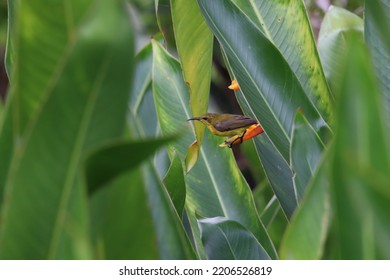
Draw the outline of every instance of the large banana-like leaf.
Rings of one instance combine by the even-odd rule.
[[[150,161],[141,168],[134,169],[122,176],[114,177],[109,184],[94,193],[91,199],[92,205],[91,210],[93,234],[99,257],[109,259],[195,259],[196,257],[179,217],[171,201],[167,192],[155,171]],[[126,161],[112,153],[112,159],[116,159],[122,166],[127,167]],[[137,163],[136,159],[127,157],[129,161]],[[143,145],[149,145],[145,141]],[[118,167],[118,165],[110,167]]]
[[[100,259],[156,259],[160,258],[159,249],[156,245],[156,234],[149,205],[142,176],[139,167],[118,177],[95,192],[90,198],[91,234],[92,238],[92,242],[96,252],[95,258]]]
[[[277,1],[261,0],[232,0],[252,21],[278,49],[288,63],[300,82],[305,92],[321,113],[327,120],[332,118],[333,112],[333,98],[331,93],[328,88],[321,64],[312,32],[309,18],[303,0],[298,0],[294,1],[288,0]]]
[[[277,213],[281,208],[280,209],[280,204],[276,197],[277,196],[272,196],[270,200],[269,200],[267,204],[261,212],[260,217],[263,223],[266,227],[270,226],[274,220],[275,217]],[[261,195],[261,193],[258,193],[257,196]],[[256,197],[256,193],[254,193],[255,199]]]
[[[389,30],[390,26],[390,0],[381,0],[379,1],[366,1],[366,10],[364,19],[365,29],[364,35],[370,51],[375,69],[380,83],[385,102],[384,102],[388,120],[390,120],[390,71],[389,67],[390,63],[390,34]]]
[[[297,196],[297,201],[299,201],[303,196],[310,180],[316,171],[321,158],[322,152],[325,146],[308,123],[304,116],[298,110],[294,123],[291,147],[291,167],[294,173],[294,182],[295,192]]]
[[[287,218],[291,217],[298,204],[296,191],[294,187],[293,178],[293,174],[289,164],[278,151],[266,134],[262,134],[254,139],[254,143],[268,180],[274,192],[278,199]],[[244,113],[250,115],[251,112],[250,107],[241,93],[238,97],[238,101]]]
[[[349,51],[346,39],[350,38],[346,35],[353,33],[357,34],[363,41],[363,20],[358,16],[345,9],[339,7],[331,6],[325,16],[322,23],[318,40],[318,48],[326,77],[331,88],[334,93],[339,92],[339,89],[341,81],[341,71],[344,60]]]
[[[171,3],[172,14],[176,43],[185,80],[191,92],[190,99],[190,106],[193,116],[199,116],[207,112],[211,77],[213,46],[213,36],[202,16],[197,6],[196,0],[172,0]],[[191,169],[198,156],[203,137],[205,127],[200,123],[195,123],[195,130],[197,143],[190,146],[190,151],[187,156],[186,161],[186,168],[188,172]]]
[[[104,142],[123,135],[132,64],[132,33],[123,1],[56,1],[12,1],[10,38],[12,43],[10,52],[11,86],[7,107],[2,120],[0,139],[2,150],[0,191],[4,196],[1,212],[0,241],[0,258],[22,259],[71,258],[92,257],[79,254],[80,239],[88,243],[86,235],[88,223],[86,210],[85,187],[81,179],[80,164],[88,149]]]
[[[169,168],[165,165],[170,163],[165,160],[164,152],[162,158],[159,153],[155,157],[153,163],[150,160],[143,169],[144,187],[149,201],[148,205],[153,215],[153,221],[155,238],[158,240],[158,249],[159,257],[163,259],[191,259],[196,258],[181,221],[185,199],[185,193],[184,176],[180,159],[175,155]],[[135,78],[131,92],[130,111],[128,118],[132,133],[132,137],[142,140],[146,145],[149,140],[142,139],[146,136],[155,136],[161,134],[158,124],[153,96],[151,75],[153,58],[152,45],[149,44],[137,54],[135,61]],[[145,154],[145,150],[151,148],[139,148],[139,154]],[[167,172],[163,182],[160,178]],[[157,175],[158,171],[163,174]]]
[[[339,247],[337,258],[346,259],[388,259],[390,255],[390,190],[389,186],[390,178],[390,141],[387,130],[382,98],[374,71],[369,58],[369,54],[362,41],[353,37],[349,39],[349,50],[343,73],[339,96],[339,102],[333,150],[333,158],[330,164],[332,173],[331,180],[332,199],[334,207],[334,225],[332,231],[332,238],[336,243],[329,245]]]
[[[278,151],[266,134],[262,134],[254,139],[254,145],[268,180],[282,207],[284,214],[289,218],[291,217],[295,209],[298,204],[296,191],[294,187],[293,177],[293,173],[288,163]],[[240,91],[236,91],[237,99],[244,114],[251,115],[252,113],[251,109],[246,99],[245,99]],[[231,71],[231,67],[228,58],[224,54],[225,62]]]
[[[172,160],[170,167],[167,172],[164,178],[163,182],[171,198],[177,212],[178,212],[179,216],[183,215],[184,208],[186,196],[186,189],[185,185],[184,172],[181,161],[178,155],[175,153]]]
[[[302,200],[300,206],[295,213],[284,234],[281,246],[279,252],[281,259],[320,259],[323,254],[330,221],[330,213],[329,164],[329,156],[326,160],[314,175]]]
[[[153,165],[150,163],[144,167],[144,179],[146,190],[148,197],[149,206],[151,210],[153,221],[155,228],[160,255],[160,258],[167,259],[195,259],[196,256],[194,252],[188,237],[185,232],[179,216],[174,206],[166,189],[159,178]]]
[[[58,77],[66,64],[75,42],[75,37],[79,27],[90,4],[90,1],[81,1],[75,5],[72,1],[59,1],[48,3],[41,1],[26,4],[22,1],[9,1],[8,13],[9,17],[9,29],[7,43],[6,66],[11,86],[7,95],[6,113],[0,121],[0,155],[1,159],[0,164],[0,199],[2,197],[13,151],[18,138],[22,137],[27,127],[39,109],[41,104],[47,97],[53,86],[52,84]],[[72,20],[67,27],[66,19],[71,14]]]
[[[229,1],[216,0],[212,1],[198,0],[200,8],[214,34],[222,46],[230,63],[234,75],[237,79],[243,95],[242,97],[250,107],[251,115],[257,118],[264,129],[266,134],[285,160],[289,161],[289,153],[291,129],[296,110],[301,109],[312,126],[323,138],[324,136],[319,130],[328,130],[328,126],[318,110],[309,99],[296,76],[280,52],[275,46],[252,22],[236,5]]]
[[[162,136],[158,123],[156,110],[154,110],[155,106],[154,102],[151,77],[152,73],[152,68],[153,56],[151,43],[149,43],[135,56],[135,63],[134,80],[130,94],[129,111],[128,119],[129,123],[129,127],[132,133],[132,137],[139,138]],[[169,160],[165,150],[165,148],[155,155],[154,160],[154,165],[161,179],[165,174],[169,167]],[[162,40],[162,35],[157,35],[154,40]]]
[[[171,1],[169,0],[154,0],[155,4],[155,8],[157,23],[159,29],[164,39],[164,42],[167,47],[171,50],[175,48],[176,44],[174,36],[174,32],[173,28],[172,19],[171,8],[170,10]]]
[[[154,108],[154,104],[151,79],[152,65],[152,60],[153,60],[151,44],[148,44],[135,56],[135,65],[133,82],[130,94],[129,111],[130,130],[139,131],[142,137],[154,137],[158,135],[158,126],[156,111],[149,108]],[[142,122],[137,124],[136,123],[135,119]]]
[[[186,209],[191,225],[196,247],[201,258],[206,258],[200,237],[196,215],[203,217],[212,217],[221,216],[238,222],[248,229],[256,238],[271,258],[276,258],[275,250],[267,233],[257,215],[251,192],[236,164],[231,150],[217,147],[224,140],[212,135],[207,131],[204,136],[199,158],[195,166],[185,177],[187,188]],[[165,136],[180,130],[188,132],[181,139],[170,146],[169,151],[171,157],[175,150],[183,162],[188,148],[195,136],[191,131],[190,125],[186,120],[191,117],[189,106],[189,92],[183,80],[179,63],[166,52],[157,42],[153,42],[154,59],[153,70],[153,86],[157,112],[161,129]]]
[[[222,217],[211,218],[199,219],[198,223],[200,228],[202,239],[208,259],[219,260],[225,259],[244,260],[269,259],[269,256],[259,243],[252,233],[236,221],[232,221]]]
[[[157,149],[161,147],[174,138],[166,138],[164,139],[149,139],[141,141],[129,141],[117,143],[111,143],[102,147],[101,147],[87,158],[86,165],[86,177],[88,185],[88,191],[91,193],[95,191],[120,175],[136,167],[144,160],[155,153]]]

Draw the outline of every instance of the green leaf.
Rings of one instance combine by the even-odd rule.
[[[254,139],[254,144],[265,173],[270,184],[281,205],[286,217],[290,218],[298,204],[295,193],[293,181],[293,174],[288,163],[278,151],[265,133],[264,133]],[[247,100],[241,97],[243,96],[240,91],[236,91],[236,96],[238,92],[238,101],[243,111],[246,115],[251,115],[252,112]],[[224,56],[229,69],[231,68],[230,65],[229,60]]]
[[[279,251],[281,259],[320,259],[323,253],[330,220],[329,169],[328,156],[313,177],[301,202],[300,206],[295,213],[283,236],[282,243]]]
[[[365,6],[365,28],[367,32],[365,35],[368,43],[372,43],[381,49],[385,48],[387,53],[390,52],[390,38],[388,37],[390,24],[388,15],[389,15],[389,0],[380,0],[378,1],[366,1]],[[376,41],[379,38],[380,42]],[[370,42],[373,38],[374,41]],[[375,44],[380,43],[381,45]],[[373,37],[370,36],[373,35]]]
[[[205,258],[203,247],[201,242],[195,212],[204,217],[222,216],[240,223],[252,232],[272,258],[276,258],[275,249],[257,215],[250,189],[239,170],[236,164],[231,150],[217,147],[224,140],[206,132],[204,138],[198,161],[191,171],[185,177],[187,189],[186,209],[192,229],[196,248],[200,257]],[[169,55],[157,42],[153,42],[154,59],[153,70],[153,82],[154,94],[160,126],[164,135],[179,131],[191,124],[185,121],[191,117],[189,106],[189,92],[183,80],[179,63]],[[192,142],[195,136],[187,129],[187,133],[178,141],[169,146],[170,158],[175,150],[183,162],[187,152],[187,148]]]
[[[12,59],[15,55],[14,54],[15,51],[13,46],[14,42],[14,38],[15,36],[14,34],[16,29],[15,25],[15,21],[9,19],[15,16],[15,6],[19,4],[17,1],[11,1],[8,3],[7,1],[6,9],[8,13],[7,31],[7,35],[5,53],[4,65],[8,80],[11,80],[12,70]],[[8,92],[6,96],[9,96]],[[5,1],[4,4],[6,3]]]
[[[296,196],[298,202],[303,197],[306,187],[316,170],[319,162],[321,158],[322,152],[325,146],[321,140],[307,121],[304,115],[299,111],[297,111],[291,138],[292,138],[291,149],[291,166],[294,173],[294,184]]]
[[[352,33],[357,34],[363,41],[363,20],[356,15],[342,8],[331,6],[325,16],[321,25],[318,41],[318,49],[324,69],[326,77],[331,88],[334,93],[338,92],[341,81],[341,70],[346,56],[349,51],[347,42],[348,34]]]
[[[149,163],[143,168],[145,187],[146,185],[146,191],[148,195],[148,201],[151,209],[153,221],[155,227],[157,238],[157,242],[159,249],[161,259],[195,259],[196,257],[191,244],[181,222],[181,219],[176,211],[167,191],[159,179],[153,166]]]
[[[149,42],[136,56],[135,59],[134,74],[132,86],[130,93],[130,100],[129,104],[130,110],[130,115],[128,118],[130,121],[130,127],[133,132],[137,131],[144,137],[154,137],[159,134],[158,131],[158,125],[156,111],[150,108],[154,108],[154,104],[151,77],[153,57],[152,54],[152,47]]]
[[[383,0],[379,1],[366,1],[365,18],[364,16],[365,31],[364,35],[371,54],[373,64],[376,71],[376,75],[379,80],[384,98],[384,102],[387,115],[387,120],[390,120],[390,71],[388,66],[390,63],[390,34],[389,30],[390,26],[390,2],[387,0]]]
[[[173,25],[172,20],[172,15],[170,5],[171,7],[171,1],[169,0],[155,0],[155,9],[158,28],[163,36],[165,45],[170,49],[175,48],[176,46],[174,35]]]
[[[138,141],[124,142],[105,145],[106,146],[100,148],[89,156],[86,161],[86,177],[88,185],[89,194],[95,191],[100,187],[121,174],[138,166],[146,159],[155,153],[157,150],[175,138],[170,137],[162,139],[153,139]]]
[[[0,130],[0,144],[7,144],[8,152],[1,148],[0,189],[4,196],[1,212],[0,248],[0,258],[13,259],[81,258],[75,245],[85,238],[88,224],[85,200],[85,189],[80,174],[81,161],[90,148],[123,135],[132,63],[132,32],[128,23],[128,18],[123,1],[58,1],[49,3],[43,0],[15,5],[9,21],[17,22],[11,35],[14,39],[11,52],[12,76],[9,101]]]
[[[239,223],[222,217],[217,217],[213,218],[199,219],[198,222],[202,238],[208,259],[215,260],[229,259],[240,260],[249,260],[270,259],[270,257],[252,233]]]
[[[107,184],[106,187],[100,189],[93,193],[90,199],[91,231],[93,238],[93,242],[96,252],[97,258],[102,259],[158,259],[159,255],[158,248],[155,244],[157,239],[147,198],[145,190],[145,186],[140,169],[133,169],[132,171],[124,173]]]
[[[199,116],[207,112],[209,96],[212,64],[213,44],[213,36],[202,16],[199,10],[196,0],[190,0],[184,1],[176,0],[172,0],[171,4],[173,24],[177,48],[179,55],[183,72],[184,78],[191,92],[190,99],[190,107],[193,116]],[[197,150],[193,157],[197,158],[202,141],[205,127],[200,123],[195,123],[195,132],[198,145],[192,146],[190,155],[194,153],[193,148]]]
[[[175,153],[172,160],[171,164],[165,177],[163,181],[178,214],[182,217],[186,196],[186,189],[182,164],[177,154]]]
[[[161,137],[161,132],[158,123],[153,94],[152,83],[152,70],[153,56],[151,43],[148,43],[137,55],[135,59],[134,80],[130,95],[131,96],[129,105],[130,111],[128,117],[129,126],[132,133],[132,137],[138,139],[142,139],[150,137]],[[165,149],[161,150],[155,154],[153,162],[156,169],[161,178],[165,175],[169,167],[170,162]],[[161,36],[159,35],[154,39],[161,41]]]
[[[344,68],[339,95],[338,118],[333,150],[333,159],[330,164],[332,173],[331,181],[332,199],[334,203],[334,224],[332,234],[336,243],[331,245],[339,249],[338,259],[388,259],[390,255],[390,239],[388,233],[390,229],[390,192],[389,188],[390,176],[390,140],[388,136],[383,109],[382,99],[372,65],[371,65],[368,52],[360,38],[351,37],[349,41],[349,50]]]
[[[312,32],[310,22],[303,0],[293,1],[285,0],[279,1],[257,0],[232,0],[252,21],[279,50],[295,74],[306,94],[320,111],[322,116],[326,116],[326,120],[331,120],[333,113],[333,97],[328,87],[323,71]]]
[[[192,259],[196,258],[190,242],[186,234],[167,192],[158,177],[153,166],[150,162],[146,162],[141,169],[136,169],[116,178],[104,188],[102,188],[93,194],[92,201],[92,216],[95,245],[103,258],[112,259]],[[122,218],[125,213],[127,218]]]
[[[225,51],[233,72],[240,86],[242,94],[237,93],[238,98],[246,101],[250,107],[251,113],[247,115],[257,118],[264,129],[266,134],[286,161],[289,161],[289,150],[291,129],[296,110],[301,108],[310,123],[316,131],[329,129],[319,112],[307,96],[296,76],[280,52],[268,38],[231,2],[218,0],[212,1],[198,0],[200,8],[210,27]]]
[[[185,200],[185,191],[184,180],[180,160],[173,159],[170,168],[165,168],[166,163],[165,154],[156,154],[152,165],[149,161],[143,170],[145,183],[144,187],[149,200],[148,204],[153,214],[153,222],[155,230],[154,234],[158,244],[159,257],[163,259],[192,259],[196,258],[191,245],[185,232],[180,218]],[[131,93],[129,121],[133,135],[139,138],[161,134],[157,120],[156,112],[154,111],[155,105],[153,96],[151,76],[153,58],[152,53],[152,47],[149,43],[136,57],[135,74],[135,81]],[[165,180],[166,185],[168,189],[167,191],[158,177],[157,172],[161,174],[167,173]],[[171,198],[167,193],[170,192]]]
[[[290,218],[295,210],[298,204],[295,193],[293,182],[293,175],[289,165],[276,149],[269,139],[266,135],[262,135],[254,139],[255,146],[257,150],[269,182],[282,207],[283,210],[287,217]]]
[[[246,167],[251,174],[252,174],[254,178],[253,178],[255,183],[259,183],[261,184],[262,182],[266,183],[267,181],[265,177],[265,174],[262,167],[261,162],[256,150],[255,145],[253,141],[246,141],[245,144],[240,146],[240,149],[243,154],[243,155],[248,161],[248,163]]]
[[[187,153],[184,161],[185,165],[186,173],[187,173],[193,168],[197,161],[199,156],[200,146],[197,141],[196,139],[192,144],[190,144],[187,150]],[[199,124],[194,124],[197,125]]]
[[[0,120],[0,167],[0,198],[3,199],[4,187],[15,144],[24,132],[29,123],[34,119],[42,101],[46,99],[53,86],[52,84],[57,78],[69,58],[69,54],[75,43],[77,28],[82,24],[82,17],[89,5],[88,1],[81,2],[74,4],[71,0],[62,5],[54,2],[48,4],[43,1],[22,5],[20,1],[10,1],[9,6],[9,29],[7,41],[6,67],[11,86],[7,95],[7,111]],[[72,18],[71,25],[69,29],[65,20],[70,14]],[[72,10],[73,5],[76,9]],[[66,3],[67,9],[64,9]]]
[[[276,196],[273,196],[264,209],[261,213],[260,217],[264,225],[267,227],[272,223],[277,213],[280,209],[280,204],[277,199]]]
[[[279,201],[278,201],[275,196],[269,201],[269,203],[261,214],[261,219],[264,223],[271,238],[275,245],[275,247],[280,248],[281,240],[286,229],[289,223],[289,222],[281,208]]]

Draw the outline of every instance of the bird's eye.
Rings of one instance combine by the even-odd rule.
[[[208,118],[206,117],[201,118],[204,120],[208,120]]]

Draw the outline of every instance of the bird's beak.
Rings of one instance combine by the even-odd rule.
[[[196,120],[200,120],[200,117],[193,117],[195,118],[191,118],[186,121]]]

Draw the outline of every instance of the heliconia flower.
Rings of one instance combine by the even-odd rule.
[[[230,89],[233,90],[240,90],[240,88],[238,84],[236,79],[234,79],[231,83],[231,85],[227,87]]]

